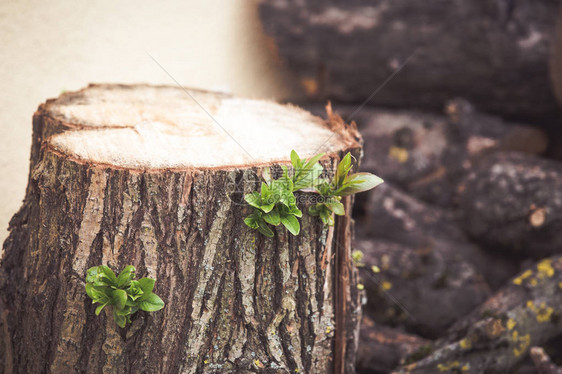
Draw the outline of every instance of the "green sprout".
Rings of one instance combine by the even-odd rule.
[[[88,296],[96,303],[101,304],[95,309],[95,314],[99,315],[105,306],[111,306],[114,319],[117,325],[123,328],[127,322],[131,322],[130,316],[140,310],[151,312],[158,311],[164,307],[164,303],[161,298],[152,292],[155,284],[155,280],[150,278],[142,278],[134,281],[136,269],[131,265],[126,266],[118,276],[107,266],[101,265],[90,268],[87,272],[85,289]]]
[[[309,214],[313,216],[318,216],[322,219],[323,223],[330,226],[334,225],[334,215],[345,215],[345,210],[341,201],[341,197],[367,191],[383,183],[382,179],[370,173],[357,173],[349,174],[353,166],[351,159],[351,154],[347,153],[338,165],[332,181],[324,179],[318,179],[316,190],[322,197],[322,202],[317,203],[309,208]]]
[[[325,154],[320,154],[303,161],[293,149],[290,156],[293,169],[290,177],[287,166],[281,166],[283,172],[281,177],[277,179],[271,179],[269,168],[265,169],[263,175],[265,182],[262,182],[260,191],[255,191],[244,196],[247,203],[254,208],[252,213],[244,220],[247,226],[257,230],[267,237],[273,237],[274,233],[269,225],[277,226],[283,224],[291,234],[298,235],[300,231],[300,225],[297,218],[302,217],[302,212],[297,206],[294,192],[299,191],[316,193],[321,196],[321,201],[309,207],[308,213],[312,216],[319,216],[324,224],[331,226],[335,224],[334,215],[345,215],[344,206],[341,202],[341,197],[372,189],[383,182],[381,178],[369,173],[361,173],[349,174],[353,166],[351,162],[351,153],[347,154],[338,165],[335,176],[331,181],[320,177],[323,172],[323,168],[318,161]]]

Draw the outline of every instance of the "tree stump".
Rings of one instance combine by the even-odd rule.
[[[337,217],[335,227],[324,227],[319,218],[303,214],[300,236],[293,236],[282,226],[275,228],[275,238],[267,238],[243,224],[251,209],[243,203],[243,195],[257,189],[261,170],[268,166],[290,165],[289,152],[294,149],[303,157],[326,151],[321,161],[327,171],[333,171],[340,157],[348,151],[359,157],[361,140],[354,126],[346,124],[336,115],[326,122],[300,109],[269,102],[237,98],[221,94],[161,86],[92,85],[80,91],[67,93],[40,106],[35,115],[29,183],[23,206],[10,222],[10,236],[5,242],[0,274],[2,322],[0,345],[6,372],[25,373],[219,373],[236,372],[305,373],[353,372],[360,311],[355,270],[350,260],[351,222],[351,198],[345,198],[347,216]],[[84,290],[86,269],[103,263],[118,272],[128,264],[136,266],[138,275],[156,279],[155,292],[167,303],[163,310],[153,313],[138,312],[124,329],[118,327],[107,310],[98,316]]]

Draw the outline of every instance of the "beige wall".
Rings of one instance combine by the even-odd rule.
[[[255,5],[252,1],[244,0],[165,1],[161,2],[132,0],[58,1],[0,0],[0,110],[0,240],[4,242],[8,221],[21,204],[27,180],[31,133],[31,117],[37,106],[48,98],[59,96],[61,91],[78,89],[92,82],[143,82],[173,84],[169,77],[147,56],[146,51],[153,55],[182,85],[224,90],[255,97],[281,97],[287,90],[278,72],[280,67],[266,47],[267,41],[257,20]]]

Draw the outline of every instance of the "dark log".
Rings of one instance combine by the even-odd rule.
[[[474,238],[492,248],[504,249],[517,254],[536,258],[550,254],[560,253],[562,246],[562,163],[517,153],[495,154],[482,162],[459,186],[459,205],[464,214],[464,227]]]
[[[396,326],[404,326],[410,331],[429,338],[439,338],[453,323],[473,310],[491,295],[490,288],[471,261],[471,255],[475,247],[437,240],[430,245],[415,247],[402,245],[394,242],[373,239],[356,241],[356,248],[363,252],[360,270],[360,275],[367,294],[367,303],[364,307],[364,313],[380,323]]]
[[[422,352],[430,347],[430,341],[412,334],[405,333],[399,330],[378,324],[367,316],[363,316],[360,333],[360,337],[357,355],[357,370],[359,374],[385,374],[390,372],[402,363],[403,359],[418,352]]]
[[[474,265],[479,273],[483,274],[487,281],[494,290],[519,270],[519,265],[510,259],[488,252],[481,250],[469,241],[465,234],[459,227],[460,222],[456,213],[427,204],[408,195],[386,182],[385,184],[367,194],[367,201],[362,203],[366,213],[357,218],[357,232],[359,237],[364,238],[383,239],[399,243],[415,251],[421,251],[439,248],[445,257],[454,258],[461,254],[463,259]]]
[[[345,199],[348,215],[337,218],[335,227],[325,228],[317,218],[303,215],[300,236],[294,237],[280,226],[271,240],[248,228],[242,220],[250,211],[242,202],[242,195],[255,189],[260,170],[267,165],[289,164],[288,156],[292,147],[306,158],[321,149],[327,152],[322,161],[330,171],[344,152],[360,153],[360,139],[355,129],[334,117],[328,123],[294,107],[230,97],[196,90],[189,91],[214,117],[210,118],[180,87],[93,85],[81,91],[66,94],[41,106],[35,116],[30,179],[24,206],[12,220],[0,267],[1,336],[4,371],[18,373],[129,373],[136,372],[167,373],[267,372],[274,373],[353,371],[360,314],[356,275],[350,259],[351,237],[350,217],[351,199]],[[139,312],[125,329],[117,327],[109,314],[97,316],[83,288],[86,268],[104,263],[117,271],[132,263],[141,275],[156,279],[155,291],[166,303],[164,310],[152,314]],[[267,139],[277,139],[272,146]]]
[[[533,127],[507,122],[497,117],[477,112],[470,103],[462,99],[456,99],[448,102],[445,108],[445,115],[440,115],[412,110],[392,110],[364,108],[357,112],[354,116],[364,138],[364,157],[360,168],[381,176],[384,180],[393,184],[422,200],[445,207],[451,207],[456,188],[461,179],[471,170],[473,163],[485,156],[498,151],[516,151],[534,154],[540,154],[546,151],[548,143],[547,135],[543,131]],[[356,110],[358,106],[345,106],[339,105],[334,108],[345,118]],[[321,114],[324,108],[316,108],[315,113]]]
[[[363,236],[390,240],[413,246],[423,246],[428,244],[436,237],[453,240],[464,240],[465,236],[456,223],[460,220],[455,212],[427,204],[407,194],[389,183],[386,183],[376,190],[366,194],[367,200],[364,206],[365,215],[357,218],[357,233]]]
[[[557,119],[558,108],[550,87],[548,62],[559,4],[558,0],[517,1],[507,0],[464,1],[460,2],[434,0],[419,2],[404,0],[305,1],[291,0],[261,0],[259,12],[265,31],[276,41],[278,52],[302,84],[302,94],[309,98],[361,103],[372,94],[390,75],[398,72],[401,64],[408,60],[407,65],[370,101],[375,105],[440,109],[448,99],[460,96],[466,97],[482,110],[512,117],[516,116]]]
[[[435,348],[429,355],[419,361],[402,367],[398,373],[436,373],[440,372],[455,373],[507,373],[527,356],[531,347],[542,345],[550,339],[562,333],[562,325],[560,321],[562,309],[562,255],[544,259],[515,277],[493,296],[472,313],[452,327],[445,338],[436,343]]]
[[[550,61],[550,72],[553,91],[558,101],[559,105],[562,105],[562,7],[560,7],[557,18],[552,50]]]

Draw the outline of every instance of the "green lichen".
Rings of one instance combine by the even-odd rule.
[[[404,365],[408,365],[414,363],[423,359],[429,356],[433,351],[433,347],[429,344],[425,344],[421,346],[415,351],[404,359]]]

